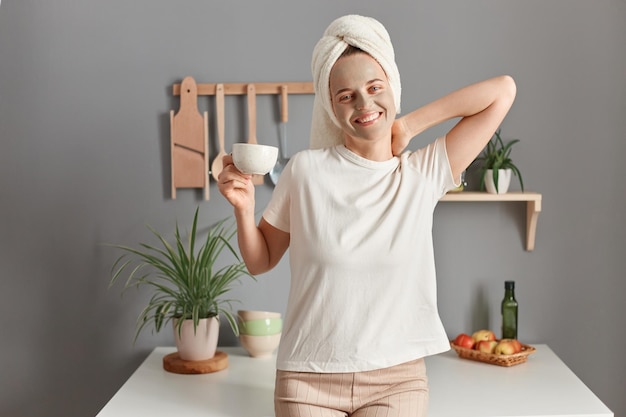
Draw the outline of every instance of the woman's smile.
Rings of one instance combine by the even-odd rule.
[[[370,125],[377,121],[381,116],[383,112],[369,112],[369,113],[359,116],[358,117],[354,119],[354,123],[362,125]]]

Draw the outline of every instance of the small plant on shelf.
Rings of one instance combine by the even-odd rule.
[[[513,162],[510,156],[513,145],[519,141],[519,139],[514,139],[506,143],[503,140],[500,133],[502,129],[498,129],[494,134],[492,138],[487,144],[485,148],[475,161],[481,163],[480,172],[480,189],[485,191],[486,183],[486,177],[490,171],[492,177],[496,192],[499,192],[498,187],[499,182],[500,170],[511,170],[514,175],[518,177],[522,193],[524,190],[524,186],[521,172]]]

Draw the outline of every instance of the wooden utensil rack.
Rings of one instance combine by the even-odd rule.
[[[313,82],[264,82],[258,83],[254,82],[256,89],[256,94],[272,94],[281,95],[281,86],[286,86],[289,94],[314,94]],[[225,95],[247,95],[247,86],[252,83],[223,83]],[[197,94],[204,96],[212,96],[216,94],[216,85],[219,83],[197,83]],[[181,83],[174,83],[172,89],[174,97],[180,95]]]
[[[184,77],[183,82],[172,84],[172,95],[181,97],[181,108],[178,113],[170,110],[171,180],[172,199],[176,199],[176,188],[204,188],[204,199],[209,200],[209,172],[208,113],[200,114],[197,108],[197,96],[217,96],[217,85],[221,86],[224,95],[249,95],[249,87],[254,86],[255,94],[270,94],[281,95],[285,107],[288,94],[314,94],[313,82],[272,82],[250,83],[196,83],[193,77]],[[255,178],[255,185],[263,184],[263,178]],[[281,120],[286,121],[286,109],[282,110]],[[180,91],[184,83],[187,94],[182,96]]]

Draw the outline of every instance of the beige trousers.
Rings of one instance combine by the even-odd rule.
[[[275,417],[426,417],[428,406],[428,385],[424,360],[417,360],[379,370],[351,373],[321,373],[277,371],[275,390]]]

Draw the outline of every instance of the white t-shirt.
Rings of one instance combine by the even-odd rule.
[[[283,172],[263,216],[269,224],[290,234],[290,250],[291,284],[276,367],[281,370],[311,372],[356,372],[384,368],[448,350],[449,343],[437,309],[436,279],[432,237],[433,211],[440,197],[455,186],[446,152],[444,137],[415,152],[408,152],[384,162],[371,161],[354,154],[342,145],[324,149],[303,151],[293,156]]]

